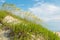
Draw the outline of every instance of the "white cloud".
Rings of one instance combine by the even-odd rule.
[[[42,19],[47,22],[51,20],[57,20],[55,21],[60,20],[60,6],[58,6],[51,4],[45,3],[43,4],[39,3],[41,4],[37,3],[36,6],[34,6],[31,8],[28,9],[35,14]]]
[[[40,0],[36,0],[34,1],[38,1]]]
[[[4,3],[6,0],[0,0],[0,2]]]
[[[50,18],[50,21],[60,21],[60,15],[55,16],[57,15],[53,16],[55,17]]]

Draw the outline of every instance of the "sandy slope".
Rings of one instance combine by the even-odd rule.
[[[0,40],[9,40],[9,36],[8,38],[7,36],[9,30],[5,30],[7,31],[0,29]]]

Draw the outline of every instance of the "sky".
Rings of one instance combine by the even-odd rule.
[[[4,3],[8,3],[15,4],[17,7],[22,8],[22,9],[27,11],[27,10],[32,12],[33,13],[38,17],[43,20],[45,24],[47,24],[46,28],[48,28],[50,30],[56,31],[60,31],[60,0],[0,0],[0,5]]]

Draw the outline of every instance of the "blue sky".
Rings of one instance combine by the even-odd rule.
[[[60,0],[0,0],[0,6],[1,4],[6,2],[7,3],[11,3],[16,5],[17,7],[22,8],[22,9],[27,11],[28,10],[35,14],[37,16],[45,22],[48,26],[45,26],[49,29],[55,31],[60,31]]]

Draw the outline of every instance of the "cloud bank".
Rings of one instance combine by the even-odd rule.
[[[55,21],[59,20],[60,22],[60,6],[52,5],[54,4],[43,3],[43,4],[38,2],[37,4],[36,4],[31,8],[28,9],[43,20],[47,22],[51,20],[57,20]]]

